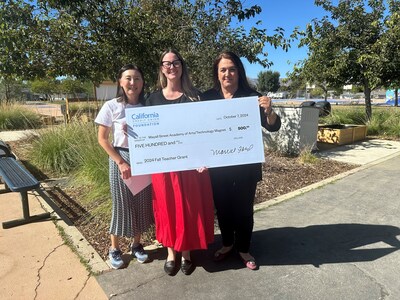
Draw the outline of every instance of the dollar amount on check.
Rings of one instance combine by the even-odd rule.
[[[260,115],[257,97],[247,97],[225,100],[218,100],[155,106],[126,109],[126,116],[128,127],[128,137],[132,175],[138,175],[187,170],[203,167],[215,167],[264,162],[264,151],[260,121]]]

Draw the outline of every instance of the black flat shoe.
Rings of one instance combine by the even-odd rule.
[[[164,270],[168,275],[173,276],[176,274],[176,266],[175,261],[166,261],[164,265]]]
[[[189,275],[194,271],[195,267],[195,265],[191,262],[193,261],[183,259],[181,263],[181,270],[185,275]]]

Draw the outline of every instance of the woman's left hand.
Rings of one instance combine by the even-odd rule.
[[[125,162],[121,162],[123,163],[118,164],[118,167],[121,174],[121,178],[124,179],[128,179],[132,176],[131,174],[131,170],[130,165]]]
[[[272,110],[272,101],[270,97],[266,96],[260,96],[258,99],[260,107],[264,108],[264,112],[267,114],[270,114]]]
[[[205,172],[203,171],[207,170],[207,167],[202,167],[195,169],[200,173]]]

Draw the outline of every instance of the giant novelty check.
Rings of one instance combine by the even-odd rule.
[[[257,97],[246,97],[238,99],[206,101],[125,109],[128,127],[128,137],[132,175],[137,175],[196,169],[202,167],[214,167],[264,162],[264,151],[259,109]]]

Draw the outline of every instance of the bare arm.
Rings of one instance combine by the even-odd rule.
[[[114,148],[110,142],[109,140],[109,136],[111,132],[111,128],[103,125],[99,125],[98,136],[98,142],[100,145],[106,152],[110,157],[118,166],[120,172],[123,179],[127,179],[132,176],[131,175],[131,170],[129,165],[118,153]]]

